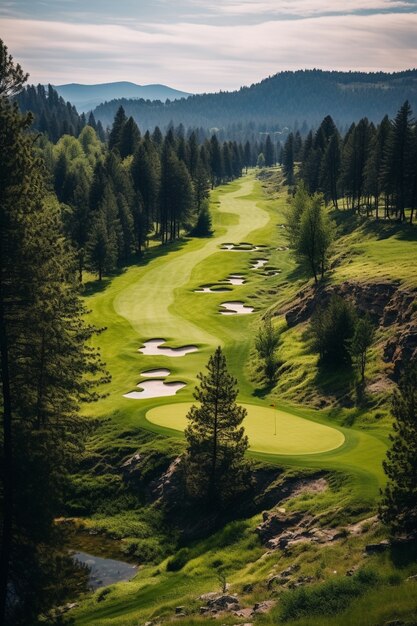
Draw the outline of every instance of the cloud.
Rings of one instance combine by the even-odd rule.
[[[359,12],[371,12],[392,11],[400,9],[416,10],[415,0],[349,0],[349,3],[344,0],[213,0],[209,3],[204,0],[190,0],[190,5],[201,7],[206,7],[208,13],[217,13],[236,16],[257,15],[267,14],[271,16],[291,16],[306,17],[318,15],[337,14],[351,14]]]
[[[59,84],[66,82],[107,82],[117,80],[129,80],[140,83],[161,82],[184,90],[194,92],[236,88],[259,80],[280,70],[310,68],[374,71],[394,71],[417,65],[417,14],[393,14],[324,16],[293,20],[268,19],[258,24],[199,24],[182,23],[78,24],[55,21],[0,19],[1,32],[7,33],[5,41],[13,55],[31,75],[31,81]]]

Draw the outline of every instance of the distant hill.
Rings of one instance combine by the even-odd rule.
[[[229,129],[242,125],[255,125],[258,131],[287,127],[300,127],[305,123],[308,127],[317,126],[326,115],[330,114],[339,127],[343,128],[365,116],[378,123],[386,113],[392,117],[407,98],[417,114],[417,69],[394,73],[333,72],[318,70],[303,70],[292,72],[281,72],[249,87],[243,87],[236,91],[197,95],[167,103],[129,100],[125,97],[98,106],[94,111],[95,116],[105,127],[111,124],[118,107],[122,104],[128,116],[133,116],[142,130],[151,129],[158,125],[163,128],[172,122],[176,125],[182,123],[186,126]]]
[[[150,100],[158,100],[164,103],[167,99],[174,100],[187,97],[191,94],[176,90],[167,86],[158,84],[144,85],[139,85],[129,82],[113,82],[109,83],[90,85],[86,85],[74,83],[56,86],[53,87],[65,100],[76,106],[78,112],[86,112],[92,110],[99,105],[114,99],[127,98]]]

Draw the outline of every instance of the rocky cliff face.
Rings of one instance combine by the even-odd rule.
[[[391,336],[383,346],[383,357],[386,362],[392,364],[392,379],[398,380],[404,365],[412,359],[417,357],[417,290],[406,290],[392,282],[376,282],[362,283],[354,281],[347,281],[337,285],[313,287],[309,286],[299,292],[295,301],[289,306],[278,312],[284,314],[289,328],[309,319],[319,305],[325,305],[333,294],[352,301],[360,314],[369,314],[374,323],[382,329],[390,327],[391,331]]]

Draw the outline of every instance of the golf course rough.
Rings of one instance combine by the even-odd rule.
[[[342,432],[335,428],[303,418],[281,410],[249,404],[241,404],[247,411],[247,416],[244,420],[243,425],[249,440],[250,449],[255,452],[261,452],[269,454],[295,455],[304,454],[314,454],[326,452],[333,450],[343,445],[345,438]],[[152,424],[165,428],[183,431],[187,425],[187,414],[193,403],[178,403],[155,407],[147,412],[146,419]]]

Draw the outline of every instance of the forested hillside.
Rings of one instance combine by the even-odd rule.
[[[128,116],[132,116],[143,131],[158,125],[163,128],[172,122],[176,124],[183,123],[186,127],[221,128],[230,127],[229,132],[237,132],[247,125],[255,125],[258,130],[279,131],[286,126],[293,128],[305,124],[307,129],[318,125],[324,116],[330,114],[338,126],[343,127],[364,116],[373,121],[379,121],[386,114],[392,116],[406,98],[415,108],[417,104],[417,69],[390,74],[386,73],[332,72],[317,70],[305,70],[294,72],[282,72],[249,87],[242,87],[239,91],[197,95],[184,100],[166,103],[124,99],[103,104],[94,110],[95,117],[105,126],[110,124],[119,106],[123,105]]]

